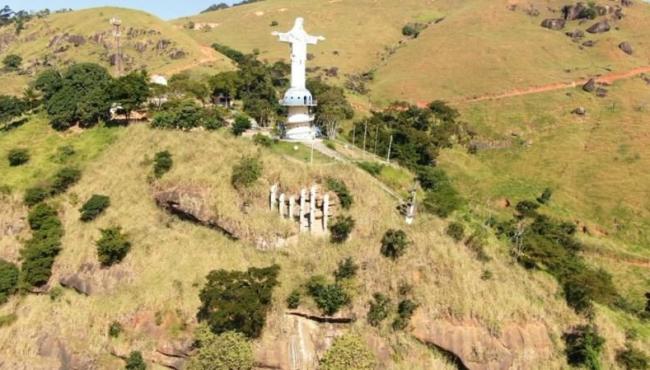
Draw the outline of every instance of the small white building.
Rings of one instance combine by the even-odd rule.
[[[313,125],[314,117],[310,112],[310,107],[315,107],[317,102],[306,88],[306,75],[307,45],[315,45],[326,38],[320,36],[312,36],[306,33],[303,27],[304,22],[303,18],[297,18],[293,28],[287,33],[273,32],[273,35],[279,37],[279,41],[291,44],[291,82],[290,89],[286,91],[284,97],[281,101],[281,104],[288,107],[288,117],[285,126],[284,135],[286,139],[302,141],[307,140],[312,140],[317,136],[319,132],[318,128]]]

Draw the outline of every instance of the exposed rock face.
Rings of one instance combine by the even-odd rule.
[[[553,355],[554,347],[550,339],[547,328],[540,322],[514,323],[507,323],[501,326],[501,334],[497,337],[493,336],[485,327],[471,321],[452,322],[445,320],[427,320],[424,312],[418,311],[413,318],[413,335],[420,341],[438,348],[448,353],[459,362],[459,367],[474,370],[497,370],[534,368],[542,364]]]
[[[109,291],[113,289],[119,284],[123,283],[131,279],[131,273],[125,265],[116,265],[109,268],[100,268],[96,263],[83,263],[75,273],[63,274],[59,279],[59,283],[66,288],[73,289],[79,293],[87,296],[102,291]]]
[[[78,35],[71,35],[67,37],[67,41],[77,47],[81,45],[85,44],[86,40],[84,36]]]
[[[608,21],[607,20],[603,20],[594,24],[586,30],[588,32],[593,34],[594,33],[602,33],[610,31],[611,27]]]
[[[587,47],[593,47],[596,43],[596,42],[592,40],[589,40],[584,42],[583,41],[582,46]]]
[[[631,0],[621,0],[621,5],[625,7],[628,7],[633,5],[633,1]]]
[[[618,46],[622,51],[629,55],[632,55],[634,52],[632,46],[627,42],[623,42],[618,45]]]
[[[566,35],[570,37],[575,40],[577,40],[583,38],[585,35],[583,31],[581,30],[576,29],[576,30],[570,32],[566,32]]]
[[[583,85],[582,89],[587,92],[591,92],[595,91],[596,87],[596,83],[595,79],[591,78],[588,82]]]
[[[562,8],[562,12],[565,20],[571,20],[582,19],[587,18],[586,10],[589,8],[583,3],[579,2],[574,5],[567,5]]]
[[[175,60],[184,58],[186,55],[185,51],[178,49],[174,49],[169,55],[170,58]]]
[[[567,22],[563,19],[556,18],[554,19],[546,19],[542,21],[541,26],[550,29],[555,30],[559,30],[564,28],[566,23]]]
[[[157,51],[161,51],[166,49],[173,43],[169,40],[165,39],[161,39],[157,42],[156,47]]]
[[[93,369],[97,367],[93,360],[82,355],[71,352],[67,347],[63,341],[47,333],[43,333],[37,340],[38,350],[38,355],[41,357],[48,358],[52,369],[78,370]]]

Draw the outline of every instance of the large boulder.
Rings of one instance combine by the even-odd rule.
[[[582,89],[587,92],[592,92],[596,90],[596,82],[593,78],[588,81],[582,86]]]
[[[563,19],[557,18],[550,18],[542,21],[541,26],[552,30],[559,30],[564,28],[566,23],[567,22]]]
[[[603,20],[596,23],[589,27],[586,31],[593,34],[598,33],[602,33],[610,31],[611,27],[608,21],[607,20]]]
[[[630,42],[623,42],[618,45],[618,46],[622,51],[629,55],[632,55],[634,52],[632,46],[628,43]]]
[[[567,5],[562,8],[562,12],[565,20],[569,20],[583,19],[588,17],[586,12],[588,8],[584,3],[579,2],[574,5]]]

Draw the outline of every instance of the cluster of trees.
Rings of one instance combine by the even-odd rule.
[[[37,287],[47,283],[51,275],[51,269],[55,258],[61,250],[61,238],[63,235],[63,228],[58,216],[56,209],[45,203],[40,203],[31,209],[28,215],[28,220],[32,233],[32,237],[24,243],[24,247],[20,252],[22,259],[22,263],[21,280],[29,287]]]
[[[24,28],[26,23],[34,17],[40,18],[50,15],[50,9],[45,9],[35,12],[31,12],[24,10],[15,11],[10,8],[12,7],[5,5],[0,11],[0,27],[3,27],[12,24],[15,26],[15,32],[17,36]]]
[[[455,188],[446,174],[443,169],[427,166],[419,166],[417,169],[417,177],[421,187],[425,192],[425,197],[422,203],[424,210],[443,218],[450,216],[453,212],[457,210],[463,205],[464,201],[462,197]]]
[[[266,321],[266,315],[271,306],[273,289],[278,283],[279,265],[273,265],[265,268],[250,268],[246,271],[238,271],[216,270],[209,273],[207,277],[207,282],[200,293],[201,306],[197,316],[200,322],[206,322],[213,334],[220,334],[230,331],[240,332],[249,338],[259,338]]]
[[[404,298],[400,300],[396,308],[396,310],[389,297],[381,293],[375,293],[373,296],[373,300],[369,301],[369,309],[367,315],[367,320],[369,324],[376,327],[380,326],[382,322],[388,318],[395,309],[396,314],[391,326],[392,326],[393,330],[402,330],[406,328],[410,322],[412,316],[418,306],[415,302],[408,298]]]
[[[14,96],[4,95],[0,95],[0,130],[6,130],[10,128],[13,121],[19,118],[31,108],[28,100],[19,98]]]
[[[141,106],[150,96],[150,88],[147,73],[143,71],[135,71],[116,79],[112,78],[104,67],[91,63],[81,63],[72,65],[62,72],[52,69],[44,71],[38,76],[33,87],[41,93],[44,106],[50,118],[51,124],[55,129],[64,130],[77,123],[83,126],[91,125],[110,119],[110,108],[114,102],[122,107],[128,120],[131,112]]]
[[[30,188],[27,189],[24,196],[24,201],[26,205],[33,206],[43,201],[48,198],[65,192],[69,187],[78,182],[81,177],[81,171],[73,167],[63,167],[57,172],[51,180],[44,185]]]

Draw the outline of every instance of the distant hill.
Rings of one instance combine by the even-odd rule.
[[[44,18],[32,20],[25,24],[25,29],[17,36],[12,25],[0,29],[0,59],[9,54],[19,54],[23,59],[22,77],[14,73],[0,75],[0,81],[4,82],[3,91],[17,93],[21,92],[28,77],[49,66],[60,67],[76,62],[89,61],[111,67],[114,60],[115,48],[112,27],[109,21],[113,16],[122,20],[122,43],[125,71],[146,67],[150,72],[169,74],[200,65],[211,66],[216,71],[230,69],[231,63],[224,57],[208,47],[203,47],[173,26],[154,16],[141,11],[111,7],[103,7],[50,15]]]

